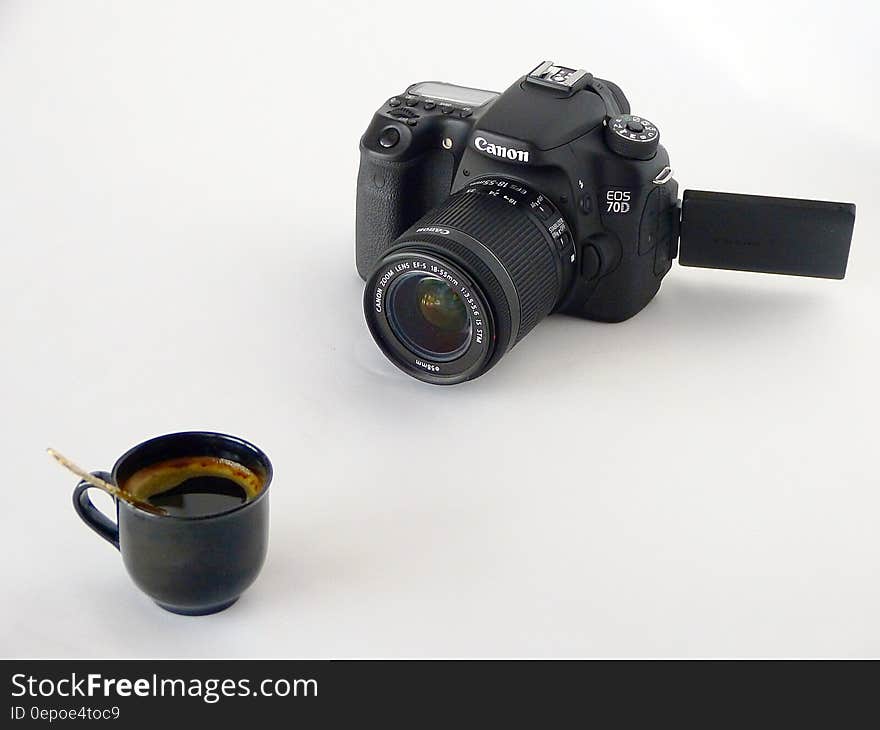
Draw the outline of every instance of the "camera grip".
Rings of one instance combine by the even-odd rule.
[[[455,159],[452,153],[442,149],[428,149],[406,159],[384,158],[368,149],[361,142],[361,156],[357,182],[356,217],[356,266],[361,278],[366,279],[381,256],[394,240],[426,212],[440,203],[449,195],[455,166]]]

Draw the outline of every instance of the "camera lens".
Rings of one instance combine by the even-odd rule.
[[[452,195],[388,246],[367,281],[364,302],[366,320],[376,342],[394,364],[420,380],[437,384],[453,384],[472,379],[492,368],[505,353],[557,306],[572,277],[574,256],[572,236],[565,221],[549,198],[516,181],[504,178],[480,178]]]
[[[451,361],[461,354],[469,342],[472,327],[467,309],[460,294],[447,282],[435,276],[414,272],[402,276],[396,280],[388,294],[387,305],[391,327],[399,339],[408,345],[412,351],[439,361]]]

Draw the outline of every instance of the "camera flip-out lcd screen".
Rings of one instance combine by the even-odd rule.
[[[845,275],[855,216],[855,206],[851,204],[761,196],[686,190],[683,199],[679,263],[685,266],[727,269],[839,279]]]

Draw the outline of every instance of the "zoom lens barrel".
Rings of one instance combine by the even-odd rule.
[[[504,178],[481,178],[451,196],[392,243],[368,279],[364,296],[365,318],[375,340],[393,363],[412,376],[434,384],[454,384],[477,377],[490,368],[557,305],[572,276],[574,255],[572,237],[564,218],[545,196],[516,181]]]

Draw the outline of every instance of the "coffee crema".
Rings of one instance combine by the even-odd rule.
[[[137,471],[125,480],[121,486],[135,496],[165,510],[171,516],[197,517],[224,512],[258,496],[264,487],[265,477],[243,465],[230,460],[211,456],[197,457],[181,457],[158,462]]]

